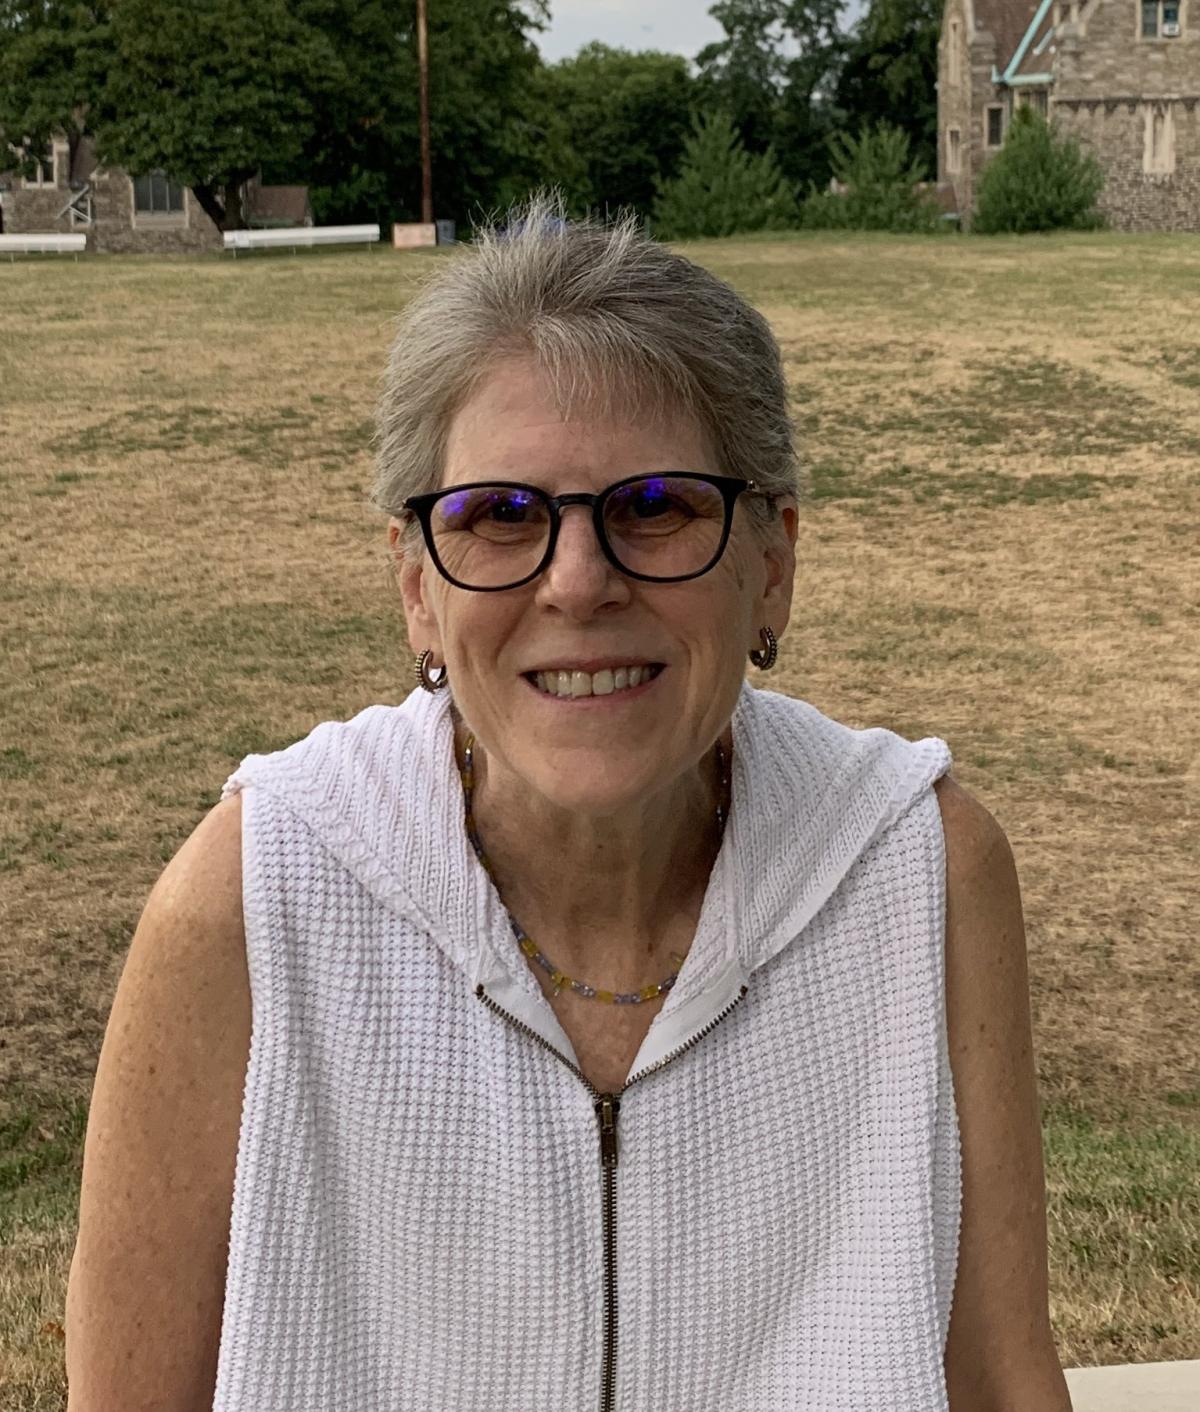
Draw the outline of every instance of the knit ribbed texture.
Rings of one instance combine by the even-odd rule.
[[[571,1046],[544,998],[465,834],[448,693],[415,692],[401,707],[371,707],[346,723],[326,722],[289,750],[245,759],[223,792],[243,791],[244,910],[254,1023],[240,1130],[215,1412],[596,1412],[600,1402],[604,1307],[600,1148],[591,1091],[540,1043],[475,997],[475,984],[574,1063]],[[732,810],[689,954],[633,1065],[619,1115],[616,1214],[618,1305],[616,1412],[947,1412],[942,1365],[958,1250],[961,1171],[944,1008],[944,850],[934,782],[951,764],[944,741],[848,730],[805,703],[745,684],[733,719]]]

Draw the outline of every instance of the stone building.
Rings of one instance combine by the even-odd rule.
[[[938,185],[944,199],[951,196],[965,227],[969,223],[980,173],[1002,142],[1015,108],[1028,102],[1097,157],[1106,177],[1098,204],[1115,229],[1200,231],[1200,0],[946,0],[939,46],[938,113]]]
[[[14,172],[0,173],[0,233],[86,233],[89,251],[104,253],[197,253],[224,249],[223,235],[198,202],[193,192],[159,172],[135,178],[118,168],[100,168],[90,139],[82,138],[73,151],[67,140],[54,140],[40,158],[35,172],[30,178]],[[312,225],[307,187],[264,186],[255,178],[243,190],[244,213],[249,226]]]

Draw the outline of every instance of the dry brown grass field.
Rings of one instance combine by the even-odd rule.
[[[1200,1357],[1200,1058],[1197,1051],[1200,753],[1200,245],[1194,237],[1074,236],[1008,239],[807,236],[696,245],[687,252],[736,285],[770,317],[788,359],[807,478],[793,616],[771,684],[849,723],[946,737],[960,778],[1006,827],[1023,880],[1048,1176],[1053,1320],[1065,1365]],[[284,746],[321,721],[406,695],[411,664],[379,519],[365,507],[372,407],[393,317],[440,253],[382,251],[238,260],[37,260],[0,268],[0,1249],[0,1405],[8,1412],[63,1408],[62,1322],[87,1104],[105,1022],[131,934],[150,886],[245,753]]]

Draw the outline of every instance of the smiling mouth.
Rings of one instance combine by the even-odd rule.
[[[574,700],[622,696],[649,686],[665,669],[664,664],[656,663],[631,669],[623,668],[592,673],[573,671],[523,673],[524,678],[539,694],[562,700]]]

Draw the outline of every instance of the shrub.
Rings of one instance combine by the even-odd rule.
[[[908,134],[898,128],[883,122],[875,127],[862,129],[857,136],[841,133],[832,135],[829,145],[834,178],[846,188],[845,193],[811,190],[802,205],[801,223],[808,228],[840,228],[905,232],[937,230],[941,224],[939,207],[934,199],[917,188],[925,175],[922,163],[911,156]]]
[[[1104,183],[1103,173],[1094,156],[1082,152],[1075,140],[1061,135],[1034,109],[1026,105],[1016,111],[1001,150],[994,155],[982,172],[971,229],[977,233],[1032,232],[1060,229],[1095,229],[1107,224],[1094,205]]]
[[[798,211],[794,195],[771,149],[756,155],[746,151],[729,117],[722,112],[707,116],[695,115],[677,177],[659,184],[652,220],[655,235],[663,240],[714,237],[753,231],[781,229],[797,225]]]

